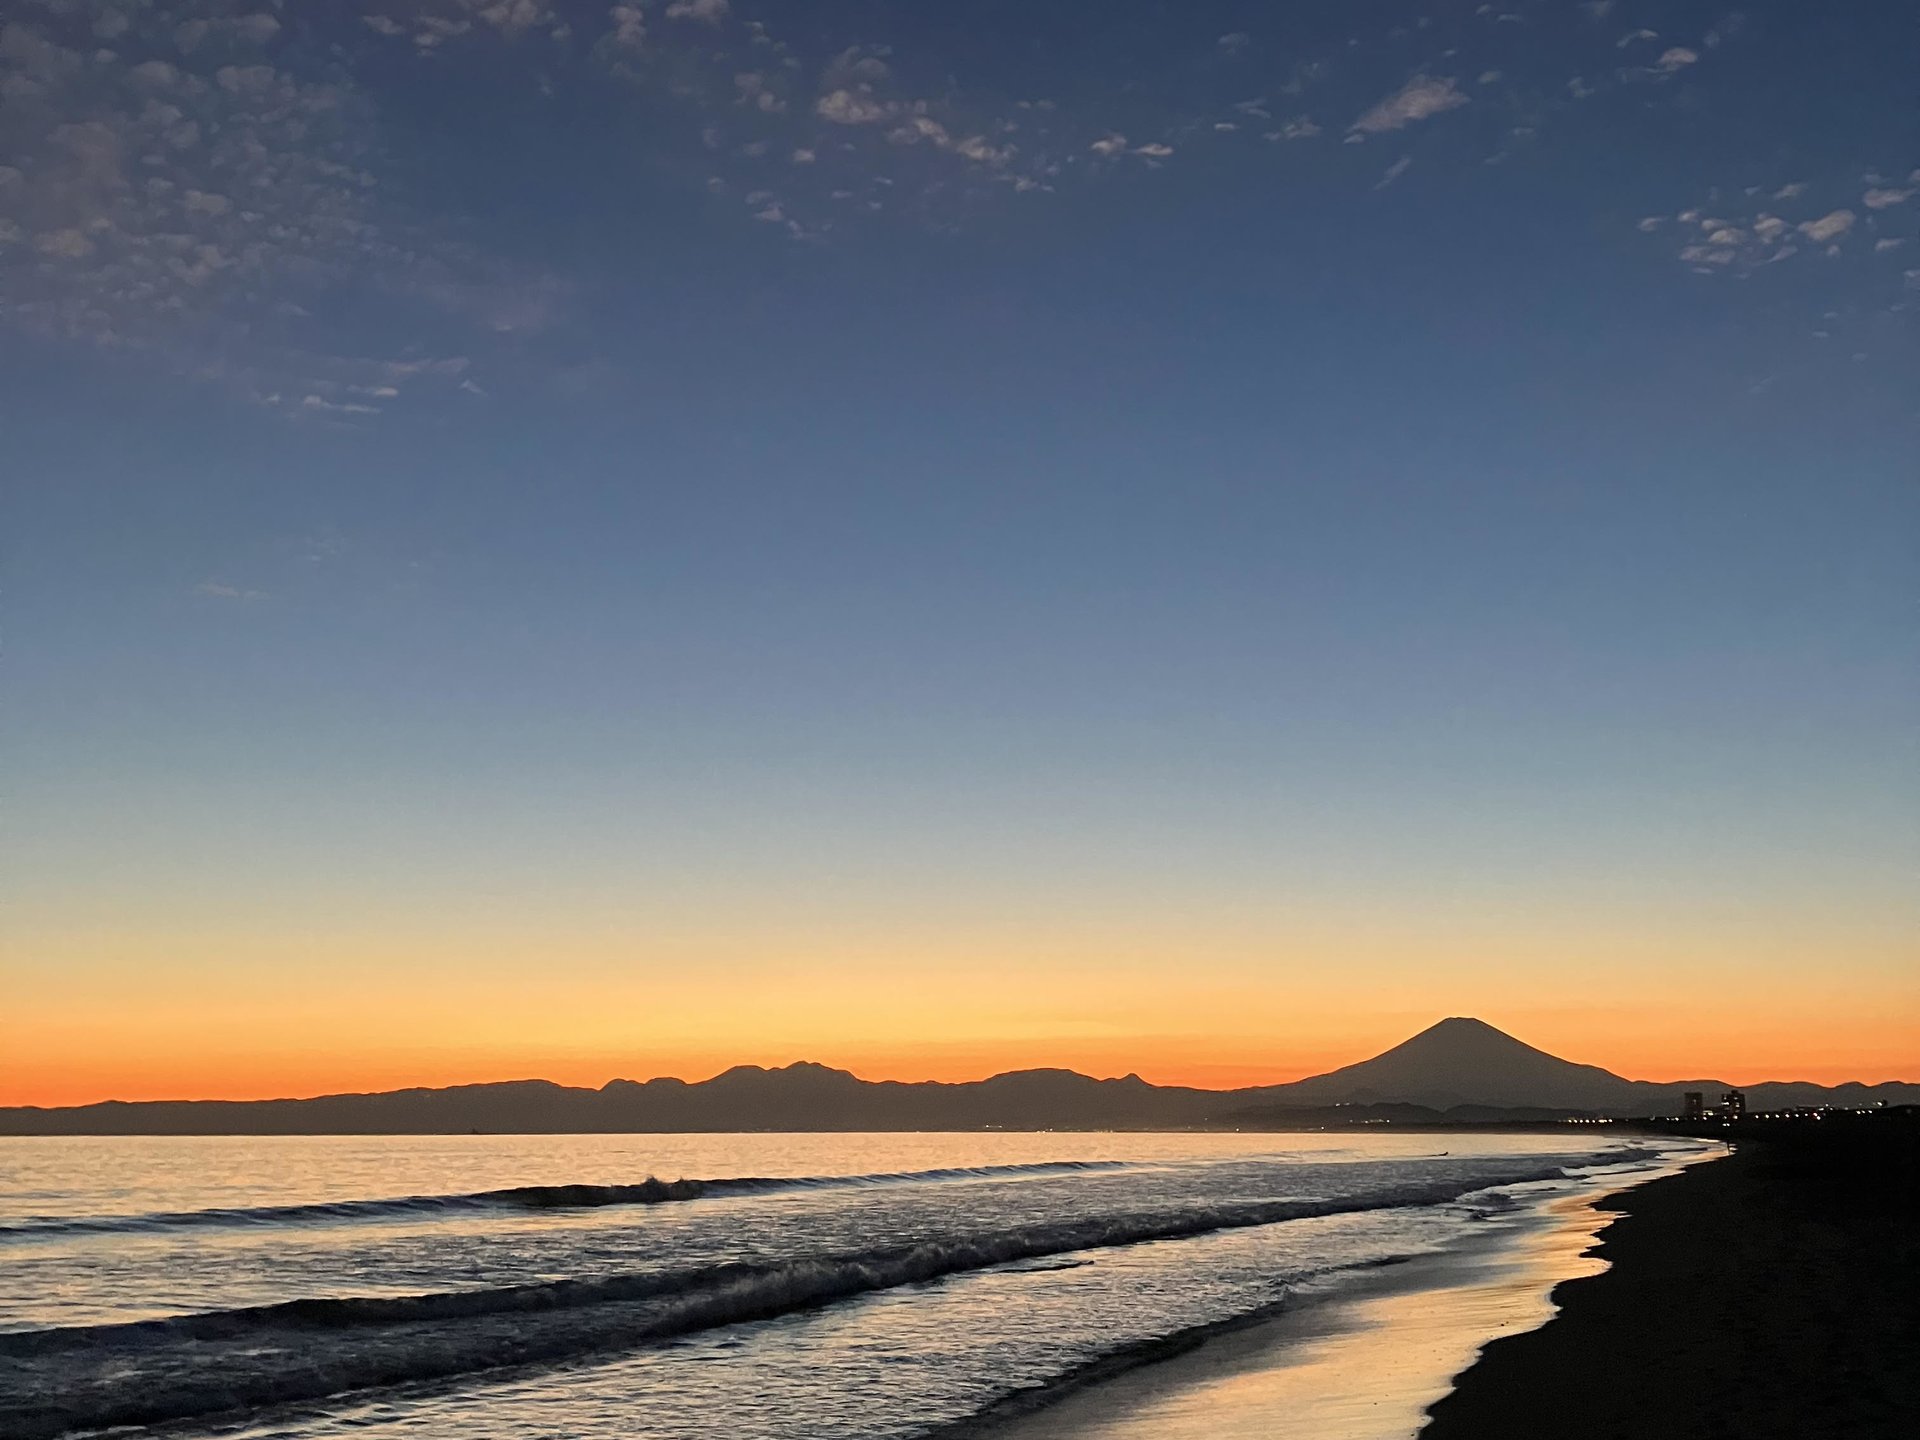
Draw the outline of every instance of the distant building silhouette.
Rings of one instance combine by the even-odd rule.
[[[1743,1118],[1746,1112],[1746,1098],[1744,1092],[1738,1089],[1728,1089],[1721,1098],[1721,1111],[1725,1118],[1735,1120]]]
[[[1705,1098],[1703,1092],[1689,1091],[1684,1093],[1683,1102],[1683,1118],[1688,1121],[1698,1121],[1705,1117]]]

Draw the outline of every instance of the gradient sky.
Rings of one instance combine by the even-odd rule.
[[[4,439],[4,929],[0,1102],[271,1094],[538,1075],[579,1082],[814,1058],[876,1076],[960,1078],[1032,1063],[1212,1084],[1290,1078],[1370,1054],[1445,1014],[1477,1014],[1553,1051],[1645,1078],[1920,1078],[1920,112],[1911,89],[1920,7],[1882,3],[1139,3],[372,0],[364,6],[18,0],[0,29],[0,439]]]

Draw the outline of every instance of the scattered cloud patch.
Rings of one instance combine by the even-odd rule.
[[[690,20],[717,26],[727,19],[731,11],[730,0],[672,0],[664,13],[669,20]]]
[[[1488,165],[1548,136],[1557,119],[1637,83],[1642,103],[1737,31],[1732,21],[1682,45],[1590,4],[1585,15],[1538,5],[1482,5],[1471,25],[1426,15],[1392,23],[1357,17],[1346,34],[1311,43],[1255,86],[1249,33],[1176,32],[1180,7],[1168,7],[1166,83],[1012,98],[953,58],[889,47],[884,34],[836,33],[732,0],[370,0],[325,24],[278,0],[19,0],[0,26],[0,93],[11,135],[0,173],[0,325],[151,355],[291,413],[342,420],[375,415],[425,391],[481,391],[465,360],[443,370],[424,334],[446,321],[439,346],[493,365],[515,345],[584,314],[572,284],[484,251],[485,215],[430,213],[387,93],[416,65],[438,84],[525,85],[516,103],[601,87],[609,115],[624,104],[662,165],[604,168],[606,186],[650,184],[720,197],[727,221],[813,242],[876,220],[939,229],[966,223],[997,197],[1108,183],[1223,152],[1284,175],[1301,161],[1273,147],[1321,140],[1316,111],[1352,146],[1472,104],[1501,141]],[[1890,211],[1920,192],[1920,180],[1858,172],[1844,190],[1821,189],[1823,216],[1788,185],[1758,214],[1759,194],[1637,222],[1695,268],[1738,273],[1846,238],[1827,229],[1843,212],[1862,235],[1849,254],[1892,240]],[[1320,154],[1353,194],[1394,185],[1411,164],[1359,151]],[[339,315],[431,314],[431,327],[350,352]],[[838,23],[883,24],[882,7]]]
[[[1748,203],[1731,202],[1732,192],[1723,188],[1711,192],[1712,204],[1687,208],[1673,217],[1649,216],[1636,223],[1639,230],[1672,246],[1675,257],[1696,274],[1756,282],[1782,265],[1817,263],[1823,286],[1844,288],[1847,298],[1832,306],[1821,327],[1827,328],[1841,315],[1912,311],[1913,302],[1898,291],[1897,280],[1875,258],[1901,249],[1907,237],[1878,233],[1887,222],[1887,209],[1858,211],[1846,206],[1829,209],[1805,205],[1806,196],[1818,190],[1841,195],[1844,186],[1797,181],[1782,185],[1751,184],[1738,191]]]
[[[603,38],[603,44],[615,51],[639,51],[645,47],[647,36],[646,14],[636,5],[614,5],[607,11],[611,27]]]
[[[1717,49],[1728,40],[1740,34],[1746,27],[1746,18],[1743,13],[1736,11],[1725,14],[1704,36],[1702,42],[1707,49]]]
[[[1322,134],[1322,128],[1309,117],[1302,115],[1287,121],[1276,130],[1264,132],[1264,138],[1270,141],[1295,141],[1311,139]]]
[[[1844,235],[1854,227],[1857,217],[1854,211],[1840,208],[1817,219],[1801,223],[1797,229],[1814,243],[1827,243]]]
[[[0,83],[10,131],[9,165],[0,169],[0,250],[15,251],[0,259],[0,325],[140,357],[292,413],[360,414],[379,409],[363,391],[382,382],[380,357],[342,351],[340,339],[323,324],[325,294],[347,290],[436,309],[442,316],[504,332],[521,328],[536,279],[420,229],[396,210],[382,177],[382,145],[373,108],[340,65],[314,63],[275,15],[202,0],[161,7],[104,0],[35,0],[33,19],[0,24]],[[523,4],[475,9],[472,22],[506,31],[540,10]]]
[[[1359,117],[1350,128],[1354,133],[1375,134],[1396,130],[1469,103],[1469,97],[1460,91],[1452,78],[1418,75],[1400,89],[1377,103]]]
[[[821,96],[815,106],[815,112],[823,118],[840,125],[860,125],[875,124],[887,119],[890,113],[887,107],[868,94],[844,89],[838,89]]]

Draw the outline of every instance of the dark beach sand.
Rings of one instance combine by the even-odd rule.
[[[1695,1440],[1877,1440],[1920,1436],[1920,1192],[1916,1188],[1911,1127],[1873,1126],[1879,1134],[1742,1143],[1733,1157],[1655,1181],[1603,1203],[1621,1214],[1602,1234],[1597,1252],[1610,1269],[1557,1287],[1560,1315],[1538,1330],[1494,1341],[1434,1407],[1421,1440]]]

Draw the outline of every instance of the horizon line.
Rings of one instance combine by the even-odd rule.
[[[1025,1066],[962,1080],[871,1078],[844,1067],[805,1058],[775,1065],[739,1061],[696,1081],[673,1075],[658,1075],[642,1080],[615,1074],[597,1086],[570,1084],[540,1076],[517,1076],[491,1080],[393,1086],[379,1089],[321,1091],[317,1093],[219,1097],[180,1096],[131,1100],[114,1097],[64,1104],[11,1103],[0,1099],[0,1110],[54,1112],[114,1106],[307,1104],[327,1100],[538,1085],[585,1095],[602,1093],[616,1085],[646,1086],[667,1082],[693,1088],[742,1071],[773,1075],[799,1070],[816,1070],[844,1076],[861,1085],[893,1085],[956,1088],[1017,1076],[1047,1074],[1070,1076],[1100,1084],[1135,1082],[1149,1089],[1223,1095],[1288,1088],[1373,1060],[1377,1055],[1291,1080],[1224,1087],[1151,1081],[1131,1070],[1121,1075],[1096,1075],[1067,1066]],[[1672,1088],[1693,1085],[1742,1089],[1789,1085],[1831,1090],[1854,1088],[1871,1090],[1887,1086],[1920,1087],[1920,1079],[1818,1081],[1805,1079],[1770,1079],[1736,1082],[1706,1075],[1666,1080],[1637,1079],[1610,1071],[1604,1072],[1625,1084]],[[1583,1064],[1549,1056],[1569,1065]]]

